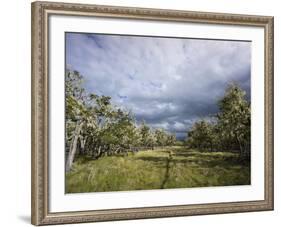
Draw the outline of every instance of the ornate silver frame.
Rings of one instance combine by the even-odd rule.
[[[45,2],[34,2],[32,5],[32,224],[39,225],[90,222],[132,219],[153,218],[224,213],[258,211],[273,210],[273,146],[273,17],[216,13],[182,11],[155,9],[92,5]],[[49,213],[48,168],[48,99],[48,17],[53,14],[121,18],[129,19],[156,20],[182,22],[186,22],[250,26],[256,26],[264,28],[265,32],[264,42],[265,44],[264,54],[265,64],[264,81],[265,97],[265,133],[264,137],[265,141],[264,153],[265,157],[264,169],[265,179],[264,185],[265,193],[264,200],[242,202],[220,203],[204,204],[194,205],[190,204],[177,206],[169,206],[137,208],[81,211],[75,212]]]

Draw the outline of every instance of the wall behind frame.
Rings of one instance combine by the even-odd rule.
[[[1,102],[0,117],[1,121],[0,126],[1,155],[0,174],[1,178],[0,197],[1,201],[0,206],[1,217],[0,226],[30,226],[30,112],[30,68],[31,64],[30,49],[31,36],[30,1],[14,0],[2,1],[0,26],[1,30],[0,54],[1,66],[0,98]],[[232,227],[252,225],[259,226],[276,226],[281,217],[281,198],[279,193],[281,178],[281,166],[278,162],[281,158],[280,152],[281,148],[281,140],[277,138],[281,137],[281,119],[277,117],[281,115],[281,102],[277,102],[281,94],[281,78],[277,75],[281,75],[281,66],[275,63],[275,139],[275,174],[275,211],[265,212],[230,214],[173,218],[139,220],[115,222],[96,223],[95,226],[102,226],[129,227],[133,225],[137,227],[151,225],[155,227],[182,226],[196,227],[205,226],[225,226]],[[224,0],[192,0],[188,1],[176,0],[156,0],[152,1],[146,0],[66,0],[62,2],[71,2],[139,7],[158,8],[233,13],[246,14],[269,15],[275,17],[275,62],[281,62],[281,51],[280,47],[281,39],[281,21],[279,1],[270,0],[264,1],[238,0],[234,1]],[[65,226],[90,226],[94,224],[69,225]]]

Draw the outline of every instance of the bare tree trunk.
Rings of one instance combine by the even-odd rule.
[[[85,138],[81,138],[80,136],[81,151],[81,154],[85,155],[86,151],[85,153],[85,148],[87,137],[86,135]]]
[[[82,123],[81,122],[77,122],[75,129],[75,130],[72,142],[70,148],[69,155],[68,153],[68,158],[66,164],[66,172],[69,172],[71,169],[76,152],[77,148],[77,144],[80,132],[82,127]]]
[[[122,148],[119,147],[112,153],[117,154],[117,152]]]
[[[102,145],[99,145],[98,148],[97,152],[94,153],[93,158],[94,159],[99,159],[97,158],[101,157],[102,153],[101,148],[102,150]]]
[[[98,151],[98,155],[96,156],[100,157],[101,151],[102,146],[99,146]]]
[[[244,155],[243,154],[243,150],[244,152],[243,147],[240,140],[238,135],[236,135],[236,138],[238,142],[240,150],[240,156]]]

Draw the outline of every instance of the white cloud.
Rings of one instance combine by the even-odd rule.
[[[152,125],[161,125],[170,131],[181,131],[187,129],[195,119],[209,115],[216,111],[216,100],[221,97],[227,84],[232,81],[236,81],[242,85],[245,90],[250,91],[250,77],[251,43],[247,42],[189,39],[159,38],[123,36],[97,35],[67,33],[66,48],[66,63],[79,72],[85,77],[85,85],[88,91],[100,94],[111,96],[113,101],[117,105],[121,105],[136,114],[137,120],[143,120]]]

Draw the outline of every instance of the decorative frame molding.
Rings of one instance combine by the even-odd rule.
[[[154,218],[209,214],[273,210],[274,203],[273,172],[273,49],[273,17],[217,13],[184,11],[125,7],[93,5],[61,3],[47,2],[33,2],[32,5],[32,117],[32,224],[39,225],[90,222],[133,219]],[[265,62],[264,82],[265,94],[265,146],[264,150],[265,160],[265,181],[264,186],[265,196],[264,200],[255,201],[190,205],[168,206],[141,208],[98,210],[73,212],[50,213],[48,198],[49,196],[48,185],[48,107],[49,97],[48,90],[48,17],[54,14],[120,18],[131,19],[154,20],[216,24],[239,25],[264,27],[265,33],[265,48],[264,52]]]

